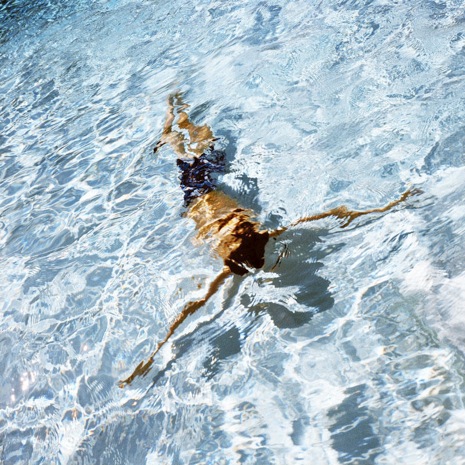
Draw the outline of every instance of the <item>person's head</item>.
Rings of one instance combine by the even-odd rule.
[[[269,233],[266,231],[258,231],[258,224],[250,221],[243,221],[238,224],[231,237],[235,238],[235,244],[230,244],[234,247],[230,253],[224,260],[226,264],[234,274],[244,275],[252,269],[259,269],[263,267],[265,262],[265,247],[269,239]]]

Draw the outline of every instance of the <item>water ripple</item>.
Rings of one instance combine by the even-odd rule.
[[[80,2],[27,2],[19,0],[0,4],[0,258],[4,277],[0,280],[0,431],[2,464],[159,463],[349,463],[458,463],[464,454],[463,371],[464,230],[463,45],[464,6],[460,2],[290,1],[228,3],[217,1],[155,3],[127,0]],[[242,279],[232,277],[205,307],[188,319],[155,359],[151,372],[123,390],[117,383],[151,354],[184,304],[201,297],[222,264],[205,246],[194,246],[194,225],[184,216],[174,152],[166,147],[152,153],[164,125],[167,95],[182,89],[194,122],[210,125],[226,149],[229,167],[221,182],[224,190],[252,209],[270,229],[342,204],[358,210],[383,205],[414,184],[425,192],[389,214],[363,218],[344,229],[333,219],[289,231],[267,249],[267,267]]]

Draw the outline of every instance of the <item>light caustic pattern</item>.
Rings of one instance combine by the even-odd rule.
[[[462,1],[243,1],[113,1],[81,2],[1,2],[0,11],[0,291],[0,462],[7,464],[320,464],[465,464],[464,360],[465,242],[465,134],[464,130],[465,8]],[[358,210],[384,206],[412,185],[424,192],[390,212],[359,218],[343,229],[335,218],[293,228],[268,245],[265,269],[228,280],[207,305],[189,318],[156,356],[150,372],[122,390],[117,385],[153,352],[180,310],[189,302],[200,298],[223,265],[204,245],[194,245],[195,226],[184,213],[174,152],[168,145],[153,153],[163,127],[168,94],[182,90],[192,121],[210,126],[227,154],[228,168],[220,183],[222,190],[246,208],[252,208],[265,228],[273,229],[344,204]]]

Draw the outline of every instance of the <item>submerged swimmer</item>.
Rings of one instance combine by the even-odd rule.
[[[253,270],[262,268],[265,263],[265,248],[270,238],[275,238],[291,228],[300,224],[331,217],[343,220],[341,227],[347,227],[352,221],[361,216],[373,213],[383,213],[405,201],[409,197],[420,192],[416,189],[409,189],[397,199],[382,207],[361,211],[350,210],[343,205],[322,213],[301,218],[287,226],[270,231],[262,229],[262,225],[256,220],[253,211],[242,207],[233,199],[217,189],[215,176],[225,170],[225,152],[214,148],[215,139],[211,130],[207,125],[197,126],[192,123],[185,111],[188,107],[182,100],[180,94],[170,95],[168,102],[168,112],[162,135],[154,150],[155,153],[162,145],[170,144],[178,156],[177,163],[180,172],[180,179],[187,211],[186,216],[194,221],[198,230],[197,239],[209,243],[213,252],[224,261],[223,269],[210,285],[205,295],[202,299],[188,303],[183,309],[171,325],[165,337],[158,345],[147,361],[142,361],[128,378],[120,382],[120,387],[130,384],[136,377],[146,375],[153,363],[155,356],[183,322],[206,303],[217,291],[230,275],[242,276]],[[188,140],[184,137],[187,132]],[[177,124],[175,114],[177,110]]]

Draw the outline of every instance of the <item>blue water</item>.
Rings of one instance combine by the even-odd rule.
[[[6,0],[0,5],[0,382],[0,462],[6,464],[295,464],[465,464],[465,207],[465,7],[462,1],[329,0],[219,1],[96,0],[83,2]],[[168,146],[152,154],[164,123],[168,94],[182,90],[193,121],[211,126],[227,151],[229,167],[221,182],[223,190],[254,211],[269,229],[342,204],[357,209],[378,207],[396,198],[411,185],[424,192],[390,213],[361,218],[344,230],[332,219],[292,229],[267,250],[268,268],[229,280],[221,291],[183,326],[157,356],[150,374],[122,390],[117,385],[151,354],[184,304],[201,297],[223,265],[205,246],[194,246],[195,226],[185,217],[174,153]]]

